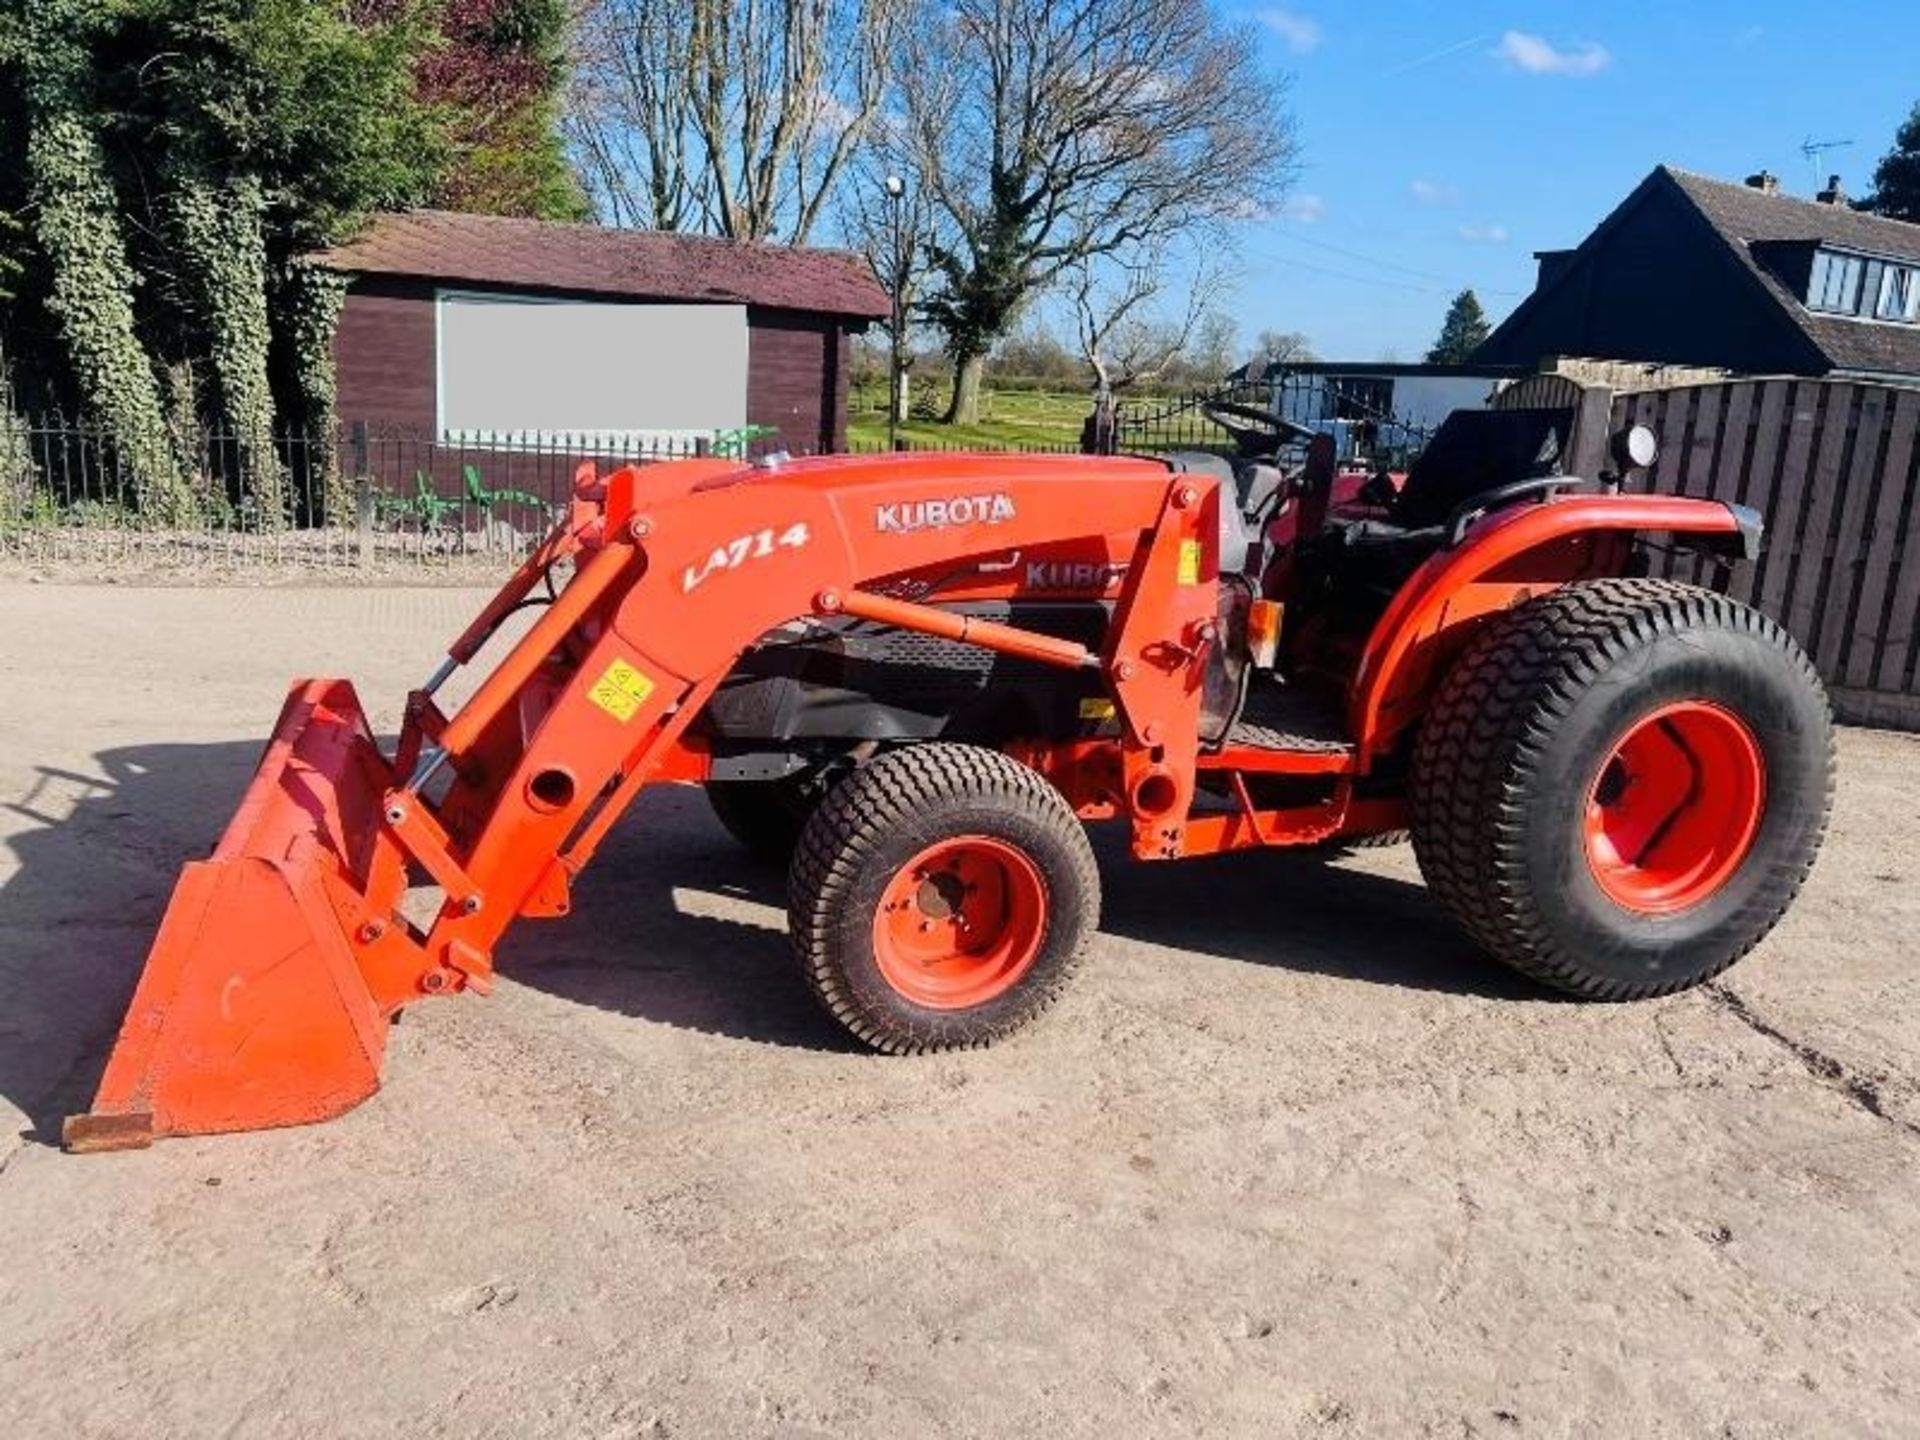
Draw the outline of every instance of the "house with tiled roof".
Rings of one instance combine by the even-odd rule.
[[[1822,376],[1920,383],[1920,226],[1851,209],[1837,176],[1814,200],[1790,196],[1765,172],[1736,184],[1661,166],[1648,176],[1576,249],[1538,252],[1537,287],[1476,351],[1476,362],[1533,367],[1560,355],[1722,369],[1735,373]]]
[[[852,337],[888,313],[889,301],[864,258],[850,252],[734,242],[716,238],[431,211],[378,216],[360,238],[312,258],[350,279],[334,347],[340,419],[463,445],[591,438],[612,442],[686,441],[752,426],[773,429],[779,446],[798,454],[836,449],[843,443]]]

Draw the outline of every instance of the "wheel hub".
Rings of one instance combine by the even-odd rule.
[[[1037,865],[1016,846],[991,836],[969,835],[934,843],[897,871],[883,893],[874,921],[874,957],[887,984],[911,1001],[934,1009],[961,1009],[983,1004],[1006,992],[1032,967],[1046,933],[1047,889]]]
[[[1765,763],[1760,747],[1750,728],[1732,712],[1705,701],[1687,701],[1664,706],[1631,726],[1603,761],[1589,791],[1584,814],[1584,848],[1590,870],[1603,892],[1623,908],[1648,914],[1672,913],[1698,905],[1720,890],[1744,862],[1758,831],[1765,806]]]

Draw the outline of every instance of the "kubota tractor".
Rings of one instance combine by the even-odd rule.
[[[1125,825],[1136,858],[1161,862],[1258,847],[1343,845],[1407,830],[1436,897],[1492,955],[1551,985],[1604,1000],[1667,994],[1718,973],[1766,935],[1804,880],[1822,836],[1832,787],[1829,707],[1805,655],[1772,621],[1713,590],[1642,577],[1649,545],[1698,550],[1714,574],[1758,551],[1757,516],[1707,499],[1630,495],[1545,472],[1568,417],[1527,411],[1454,416],[1403,481],[1341,482],[1324,438],[1291,470],[1273,463],[1282,444],[1310,438],[1256,412],[1220,415],[1244,442],[1241,460],[969,455],[837,457],[756,466],[711,459],[579,475],[569,512],[410,697],[400,736],[383,746],[344,679],[296,682],[240,809],[209,859],[186,865],[89,1113],[67,1122],[71,1149],[124,1148],[161,1136],[303,1123],[342,1113],[378,1088],[387,1025],[418,998],[490,987],[494,946],[516,918],[565,915],[573,881],[641,787],[701,782],[726,825],[760,855],[790,861],[790,932],[800,978],[851,1032],[881,1051],[910,1052],[984,1043],[1019,1027],[1056,997],[1097,925],[1099,879],[1083,822]],[[515,611],[532,604],[539,615],[452,715],[434,697]],[[429,886],[432,920],[402,900]]]

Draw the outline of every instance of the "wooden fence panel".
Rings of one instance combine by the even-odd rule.
[[[1707,497],[1725,503],[1740,503],[1740,492],[1748,470],[1753,439],[1753,424],[1756,395],[1754,386],[1727,387],[1726,407],[1722,417],[1714,468],[1708,488],[1704,493]],[[1749,571],[1750,567],[1737,567],[1742,572]]]
[[[1817,421],[1820,415],[1819,387],[1796,383],[1789,416],[1786,446],[1768,508],[1761,512],[1767,523],[1767,548],[1761,559],[1756,604],[1761,610],[1784,621],[1788,585],[1791,577],[1795,528],[1799,523],[1818,438]]]
[[[1689,387],[1685,394],[1688,419],[1679,493],[1694,498],[1708,498],[1712,493],[1715,466],[1718,461],[1719,425],[1725,387]],[[1682,578],[1697,585],[1705,576],[1703,557],[1689,551],[1681,561]]]
[[[1916,624],[1920,622],[1920,496],[1915,496],[1910,475],[1905,508],[1899,522],[1903,530],[1896,543],[1897,565],[1888,578],[1894,594],[1882,630],[1883,653],[1871,687],[1871,691],[1915,693]]]
[[[1660,438],[1660,458],[1639,483],[1645,489],[1749,505],[1767,521],[1767,546],[1758,565],[1737,567],[1731,593],[1780,620],[1806,648],[1832,690],[1842,718],[1920,730],[1920,452],[1920,389],[1843,381],[1742,380],[1617,395],[1610,425],[1646,424]],[[1654,572],[1697,582],[1715,568],[1690,555],[1657,555]]]
[[[1737,489],[1737,501],[1767,515],[1784,456],[1793,387],[1792,381],[1774,380],[1761,383],[1755,426],[1746,462]],[[1731,593],[1744,604],[1757,603],[1760,568],[1758,564],[1736,567]]]
[[[1920,390],[1905,389],[1898,393],[1890,410],[1888,446],[1880,471],[1880,484],[1869,543],[1863,558],[1860,589],[1845,668],[1838,678],[1853,688],[1874,688],[1878,660],[1884,651],[1892,577],[1899,553],[1900,531],[1912,509],[1916,457],[1920,457],[1920,447],[1915,446],[1916,430],[1920,430]]]
[[[1840,677],[1845,673],[1849,640],[1864,577],[1864,566],[1872,534],[1869,520],[1877,510],[1890,440],[1886,427],[1892,416],[1889,391],[1874,386],[1864,393],[1847,476],[1834,503],[1832,524],[1825,536],[1813,536],[1821,551],[1821,584],[1811,623],[1816,633],[1811,653],[1822,673]]]
[[[1570,409],[1577,406],[1583,387],[1571,378],[1555,374],[1538,374],[1526,377],[1504,388],[1494,399],[1492,408],[1499,410],[1528,409]]]
[[[1858,427],[1859,389],[1851,386],[1822,386],[1826,407],[1820,422],[1822,429],[1813,469],[1802,495],[1798,523],[1782,515],[1786,529],[1780,534],[1780,542],[1792,545],[1790,575],[1778,618],[1809,652],[1814,650],[1820,583],[1832,514]]]

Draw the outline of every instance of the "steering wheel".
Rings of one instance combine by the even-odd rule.
[[[1232,438],[1242,459],[1270,458],[1286,445],[1310,441],[1315,432],[1308,428],[1284,419],[1256,406],[1230,401],[1212,401],[1201,405],[1202,413]]]

